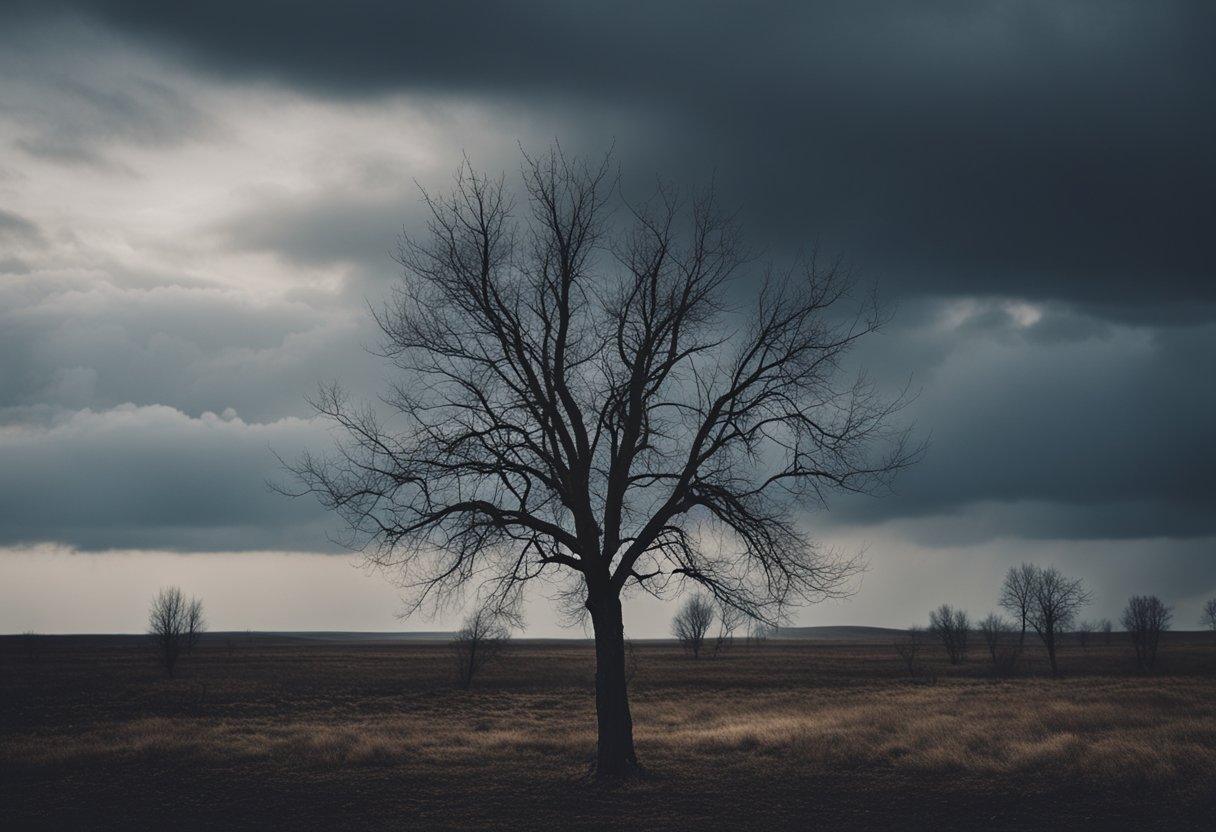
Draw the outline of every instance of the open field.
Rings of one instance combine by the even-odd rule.
[[[926,677],[913,682],[889,642],[779,642],[736,646],[718,657],[692,661],[668,643],[639,643],[633,696],[637,744],[647,777],[615,788],[596,785],[584,776],[594,743],[593,652],[586,643],[520,643],[469,692],[453,689],[449,649],[441,643],[213,637],[168,680],[136,637],[0,637],[0,775],[3,829],[267,828],[714,829],[1210,829],[1216,812],[1216,643],[1180,633],[1165,643],[1158,676],[1138,677],[1127,645],[1066,647],[1060,680],[1047,678],[1036,656],[1016,678],[995,679],[977,649],[968,663],[953,669],[930,647]]]

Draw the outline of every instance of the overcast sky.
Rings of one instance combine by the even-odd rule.
[[[168,583],[203,597],[214,629],[436,629],[452,619],[397,621],[396,590],[326,541],[335,523],[316,506],[269,492],[277,461],[330,441],[304,400],[319,382],[338,378],[356,394],[373,397],[386,377],[367,310],[401,277],[391,257],[401,233],[420,229],[419,185],[442,193],[465,152],[477,168],[517,176],[520,148],[600,155],[612,146],[628,189],[649,190],[658,175],[692,186],[713,180],[757,247],[778,260],[813,246],[844,257],[898,313],[857,358],[894,390],[910,379],[920,395],[908,414],[931,449],[887,499],[841,501],[806,520],[813,537],[848,551],[865,550],[869,568],[852,598],[801,610],[798,623],[906,626],[945,601],[982,615],[993,608],[1002,572],[1023,561],[1055,565],[1095,589],[1089,617],[1116,617],[1130,593],[1154,593],[1176,608],[1176,627],[1196,627],[1201,603],[1216,592],[1216,5],[1199,2],[1031,2],[647,3],[394,3],[208,2],[36,2],[0,6],[0,632],[141,631],[151,594]],[[671,609],[638,601],[626,621],[630,636],[666,636]],[[539,593],[529,613],[532,634],[561,634]]]

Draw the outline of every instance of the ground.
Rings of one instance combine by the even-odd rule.
[[[988,829],[1211,829],[1216,810],[1216,647],[1211,638],[1179,634],[1165,644],[1157,674],[1138,675],[1127,644],[1068,645],[1061,656],[1063,678],[1050,679],[1036,653],[1010,677],[1000,677],[974,647],[967,663],[952,668],[939,649],[922,648],[923,665],[914,679],[889,641],[737,643],[717,655],[694,660],[667,643],[637,643],[631,692],[642,778],[622,784],[598,784],[586,776],[594,745],[593,650],[586,642],[520,643],[468,691],[455,689],[451,654],[446,644],[214,635],[183,661],[174,680],[160,671],[144,639],[131,637],[0,637],[0,828],[23,829],[636,829]]]

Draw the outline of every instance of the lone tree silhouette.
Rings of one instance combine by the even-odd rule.
[[[770,622],[787,604],[839,595],[857,564],[814,545],[796,523],[795,509],[822,507],[830,491],[878,492],[920,453],[891,419],[907,398],[886,398],[863,376],[842,380],[842,359],[855,343],[884,323],[873,301],[852,304],[849,273],[808,260],[783,274],[743,275],[748,264],[733,218],[717,210],[712,194],[685,196],[664,185],[644,204],[631,204],[621,194],[610,155],[597,164],[570,158],[556,148],[538,157],[523,154],[524,201],[517,207],[504,183],[462,163],[449,196],[423,195],[430,214],[425,236],[402,239],[398,257],[405,274],[391,301],[373,314],[383,336],[382,351],[399,373],[380,406],[354,404],[337,385],[323,386],[313,404],[344,436],[336,453],[303,457],[289,467],[300,484],[295,494],[313,493],[346,521],[350,544],[408,588],[406,612],[449,599],[472,582],[482,601],[506,609],[518,604],[525,584],[539,577],[566,581],[559,597],[576,600],[591,618],[596,647],[597,777],[627,774],[636,766],[626,675],[621,596],[632,587],[663,597],[690,581],[706,589],[718,603]],[[752,290],[749,313],[735,309],[742,290]]]
[[[1003,637],[1010,629],[1009,624],[997,614],[991,612],[979,622],[978,629],[989,652],[990,658],[994,665],[998,663],[1000,647]]]
[[[967,613],[961,609],[955,609],[944,603],[938,609],[931,611],[929,631],[940,640],[949,657],[951,664],[957,665],[966,660],[970,623]]]
[[[747,616],[739,610],[733,607],[720,605],[716,611],[719,626],[713,649],[715,655],[734,643],[734,632],[746,621]]]
[[[194,598],[188,600],[180,588],[170,587],[161,590],[154,599],[149,612],[149,624],[148,631],[154,642],[158,658],[170,677],[174,676],[177,663],[182,652],[191,652],[206,627],[201,600]]]
[[[712,601],[705,594],[697,593],[688,598],[673,618],[672,627],[673,634],[684,649],[692,654],[693,658],[698,658],[715,616],[715,610]]]
[[[480,607],[466,617],[460,630],[455,633],[452,646],[458,681],[465,690],[471,689],[474,680],[484,667],[500,656],[508,647],[513,629],[522,627],[523,621],[515,614],[487,607]]]
[[[1040,576],[1040,569],[1032,564],[1023,563],[1020,567],[1011,568],[1004,579],[999,600],[1000,606],[1010,613],[1020,626],[1019,643],[1019,650],[1024,649],[1026,633],[1035,603],[1034,593]]]
[[[1169,629],[1172,621],[1172,611],[1155,595],[1148,596],[1131,596],[1121,618],[1125,630],[1129,633],[1136,656],[1138,668],[1144,673],[1152,672],[1156,662],[1161,635],[1165,631]]]
[[[1032,603],[1028,620],[1040,637],[1047,651],[1052,676],[1058,676],[1057,650],[1063,633],[1070,627],[1082,607],[1091,602],[1091,593],[1083,587],[1081,579],[1069,579],[1053,567],[1043,568],[1035,566],[1031,568]]]

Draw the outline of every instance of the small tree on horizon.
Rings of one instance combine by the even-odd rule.
[[[1212,598],[1205,602],[1200,621],[1201,625],[1216,633],[1216,598]]]
[[[513,629],[522,628],[523,621],[517,612],[482,605],[466,616],[461,627],[453,637],[452,648],[458,682],[464,690],[470,689],[475,679],[486,666],[504,653],[508,646]]]
[[[915,678],[921,676],[924,669],[920,662],[920,654],[924,641],[924,629],[918,625],[914,625],[907,628],[903,636],[896,638],[893,645],[896,653],[904,663],[909,677]]]
[[[990,612],[986,617],[979,622],[978,628],[990,655],[991,661],[995,666],[998,662],[1002,639],[1010,630],[1010,626],[1007,621],[995,613]]]
[[[187,654],[192,654],[201,639],[202,634],[206,631],[207,625],[201,600],[193,597],[187,604],[185,612],[185,649]]]
[[[715,617],[714,604],[705,594],[697,593],[687,599],[673,619],[672,626],[673,634],[683,648],[695,658],[699,657],[703,645]]]
[[[161,590],[154,599],[150,609],[148,633],[152,637],[158,659],[165,668],[169,677],[173,678],[181,654],[189,651],[193,643],[205,628],[201,601],[196,598],[187,599],[179,587],[170,587]]]
[[[1058,676],[1057,653],[1061,636],[1071,625],[1080,609],[1091,601],[1091,593],[1085,590],[1081,580],[1067,578],[1054,567],[1043,568],[1031,566],[1033,570],[1032,587],[1033,604],[1030,611],[1029,622],[1043,642],[1047,650],[1052,676]]]
[[[942,642],[951,663],[957,665],[966,660],[970,623],[966,612],[961,609],[954,609],[949,604],[944,604],[930,613],[930,631]]]
[[[1034,591],[1039,575],[1038,567],[1024,563],[1017,567],[1011,568],[1004,579],[998,604],[1013,616],[1015,622],[1020,626],[1019,649],[1024,649],[1026,634],[1034,604]]]
[[[752,619],[747,626],[747,638],[749,643],[759,643],[766,642],[770,635],[774,635],[775,627],[762,619]]]
[[[728,605],[722,605],[717,608],[716,615],[719,625],[713,648],[714,655],[733,644],[735,631],[748,620],[744,613]]]
[[[1089,636],[1098,629],[1098,623],[1090,620],[1082,620],[1077,625],[1077,632],[1080,645],[1085,652],[1088,648]]]
[[[1122,616],[1122,623],[1125,629],[1129,633],[1136,656],[1138,668],[1145,673],[1151,672],[1156,664],[1161,634],[1170,628],[1173,613],[1157,596],[1131,596]]]

